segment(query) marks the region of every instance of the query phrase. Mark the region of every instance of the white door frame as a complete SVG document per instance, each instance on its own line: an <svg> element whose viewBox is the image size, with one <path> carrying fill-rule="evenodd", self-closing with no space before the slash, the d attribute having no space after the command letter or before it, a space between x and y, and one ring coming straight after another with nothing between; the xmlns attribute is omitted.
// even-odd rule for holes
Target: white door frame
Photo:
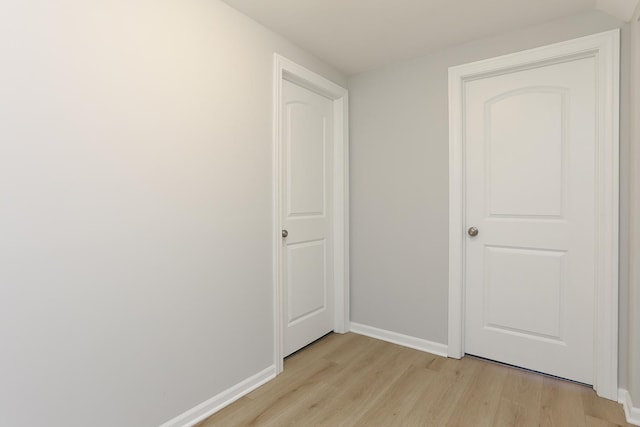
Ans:
<svg viewBox="0 0 640 427"><path fill-rule="evenodd" d="M578 58L594 57L597 69L597 104L596 179L596 263L594 267L596 284L594 339L595 345L594 388L600 396L617 401L618 391L618 250L619 228L618 220L619 202L619 53L620 33L619 29L495 58L449 68L449 105L450 128L449 155L450 171L449 192L450 196L449 231L449 304L448 357L461 358L464 354L465 273L466 217L465 171L464 98L464 87L466 82L494 75L568 61Z"/></svg>
<svg viewBox="0 0 640 427"><path fill-rule="evenodd" d="M282 279L283 274L281 270L283 257L281 232L282 228L281 195L282 111L282 92L283 80L287 80L324 96L332 100L334 132L333 137L334 150L333 167L333 238L334 246L333 255L335 296L334 307L334 332L344 333L349 330L349 257L348 166L348 90L278 54L274 54L273 133L273 174L272 178L273 206L273 260L275 364L277 374L282 373L284 356L283 335L284 327L283 308L285 304Z"/></svg>

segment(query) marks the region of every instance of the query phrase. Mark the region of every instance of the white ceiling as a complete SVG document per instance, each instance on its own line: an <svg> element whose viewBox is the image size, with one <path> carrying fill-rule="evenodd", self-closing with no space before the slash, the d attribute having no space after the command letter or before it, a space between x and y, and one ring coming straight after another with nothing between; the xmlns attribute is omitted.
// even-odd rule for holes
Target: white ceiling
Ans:
<svg viewBox="0 0 640 427"><path fill-rule="evenodd" d="M592 9L598 8L622 19L629 20L638 0L222 0L231 6L292 41L303 48L348 74L358 73L393 61L417 56L439 48L509 31L520 27L534 25Z"/></svg>

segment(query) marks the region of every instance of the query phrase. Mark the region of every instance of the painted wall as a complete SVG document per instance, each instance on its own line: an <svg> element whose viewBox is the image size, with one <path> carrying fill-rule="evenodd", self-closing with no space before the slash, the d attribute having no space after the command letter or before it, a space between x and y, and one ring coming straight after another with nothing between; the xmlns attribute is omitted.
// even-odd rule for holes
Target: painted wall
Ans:
<svg viewBox="0 0 640 427"><path fill-rule="evenodd" d="M630 280L630 289L628 301L629 313L629 324L628 369L629 373L628 386L634 406L640 410L640 22L640 2L630 23L631 53L631 72L630 129L631 133L630 138L632 171L631 180L631 212L630 217L631 221L630 264L631 269Z"/></svg>
<svg viewBox="0 0 640 427"><path fill-rule="evenodd" d="M622 90L623 106L628 100L628 25L597 10L541 25L445 49L422 57L353 76L349 80L351 107L351 237L351 257L352 321L358 323L440 343L447 344L448 267L448 67L621 27L623 31ZM621 115L622 136L621 147L621 301L626 301L628 277L628 189L629 179L628 108L623 108ZM628 335L626 305L621 304L621 326L625 342ZM626 352L621 352L621 381L626 382Z"/></svg>
<svg viewBox="0 0 640 427"><path fill-rule="evenodd" d="M344 85L344 76L217 0L90 0L34 1L4 0L0 6L0 344L0 425L14 427L157 426L273 364L271 187L272 129L272 53L278 52Z"/></svg>

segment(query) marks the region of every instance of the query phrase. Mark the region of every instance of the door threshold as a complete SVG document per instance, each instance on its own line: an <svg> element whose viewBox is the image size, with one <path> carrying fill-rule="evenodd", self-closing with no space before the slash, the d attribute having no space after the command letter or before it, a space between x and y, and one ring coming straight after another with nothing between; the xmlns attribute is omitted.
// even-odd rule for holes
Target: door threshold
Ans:
<svg viewBox="0 0 640 427"><path fill-rule="evenodd" d="M562 377L557 376L539 371L534 370L514 365L475 355L467 353L465 353L465 357L468 357L486 362L498 365L512 368L527 372L541 375L550 378L556 379L591 388L593 388L593 385L577 381Z"/></svg>
<svg viewBox="0 0 640 427"><path fill-rule="evenodd" d="M317 343L330 335L331 335L335 332L333 330L315 340L301 348L290 354L285 357L284 360L286 360L291 357L301 352Z"/></svg>

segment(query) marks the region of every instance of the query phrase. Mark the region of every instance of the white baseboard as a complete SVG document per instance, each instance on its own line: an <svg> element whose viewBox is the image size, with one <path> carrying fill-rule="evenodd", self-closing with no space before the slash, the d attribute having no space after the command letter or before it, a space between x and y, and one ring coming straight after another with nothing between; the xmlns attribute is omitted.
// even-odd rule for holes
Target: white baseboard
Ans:
<svg viewBox="0 0 640 427"><path fill-rule="evenodd" d="M448 345L437 343L422 339L365 325L351 322L350 328L351 332L367 336L389 342L414 349L426 352L445 357L447 357Z"/></svg>
<svg viewBox="0 0 640 427"><path fill-rule="evenodd" d="M216 412L227 406L272 379L276 376L275 364L213 397L165 423L159 427L190 427L207 418Z"/></svg>
<svg viewBox="0 0 640 427"><path fill-rule="evenodd" d="M624 389L619 389L619 395L618 402L622 404L624 408L626 419L628 423L633 425L640 426L640 407L634 407L632 402L630 393Z"/></svg>

